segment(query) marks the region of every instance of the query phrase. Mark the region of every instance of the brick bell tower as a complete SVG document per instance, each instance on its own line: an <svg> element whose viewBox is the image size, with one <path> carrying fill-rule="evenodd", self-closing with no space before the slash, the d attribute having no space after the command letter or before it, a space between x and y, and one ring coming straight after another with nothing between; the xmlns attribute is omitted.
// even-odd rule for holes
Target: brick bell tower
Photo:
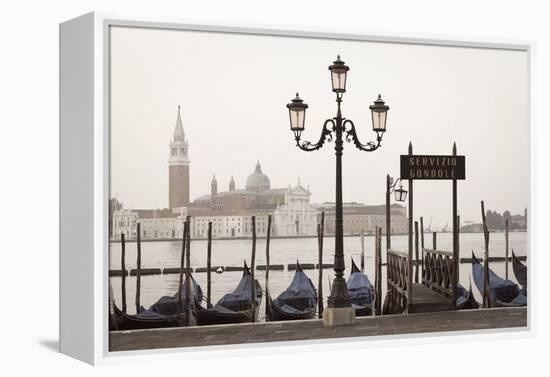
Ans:
<svg viewBox="0 0 550 377"><path fill-rule="evenodd" d="M172 210L189 205L190 199L190 193L189 189L190 185L189 170L189 166L190 162L188 156L189 150L189 146L187 142L183 128L180 111L180 106L178 106L178 111L176 124L173 136L169 144L169 208Z"/></svg>

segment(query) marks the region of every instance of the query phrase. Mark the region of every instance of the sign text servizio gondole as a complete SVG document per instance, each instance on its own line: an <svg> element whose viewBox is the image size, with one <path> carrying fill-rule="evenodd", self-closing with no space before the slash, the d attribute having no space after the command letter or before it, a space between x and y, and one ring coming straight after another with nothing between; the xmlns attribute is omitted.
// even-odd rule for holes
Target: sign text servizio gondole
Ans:
<svg viewBox="0 0 550 377"><path fill-rule="evenodd" d="M401 155L401 174L400 178L404 180L454 180L465 180L465 156L441 155Z"/></svg>

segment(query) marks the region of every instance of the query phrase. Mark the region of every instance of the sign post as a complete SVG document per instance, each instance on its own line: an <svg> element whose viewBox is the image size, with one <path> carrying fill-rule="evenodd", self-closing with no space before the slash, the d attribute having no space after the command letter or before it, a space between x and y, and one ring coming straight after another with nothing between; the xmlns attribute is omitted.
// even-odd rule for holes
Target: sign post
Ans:
<svg viewBox="0 0 550 377"><path fill-rule="evenodd" d="M458 230L458 224L457 201L457 179L455 174L452 174L453 177L452 182L452 197L453 205L452 209L453 213L453 268L452 281L453 301L452 306L453 310L456 310L457 291L459 271L458 272L459 265L459 261L458 238L459 237ZM456 143L453 143L453 157L456 158Z"/></svg>
<svg viewBox="0 0 550 377"><path fill-rule="evenodd" d="M408 180L409 184L409 271L408 287L410 290L410 296L409 303L412 302L412 260L413 240L412 236L413 230L413 180L452 180L452 215L453 239L452 251L453 255L452 276L452 298L453 302L452 307L456 309L457 292L459 271L459 229L457 203L457 180L465 180L465 156L461 156L457 155L456 143L453 144L452 155L413 155L412 147L412 143L409 143L408 155L401 155L400 166L402 180ZM434 248L436 248L434 236Z"/></svg>

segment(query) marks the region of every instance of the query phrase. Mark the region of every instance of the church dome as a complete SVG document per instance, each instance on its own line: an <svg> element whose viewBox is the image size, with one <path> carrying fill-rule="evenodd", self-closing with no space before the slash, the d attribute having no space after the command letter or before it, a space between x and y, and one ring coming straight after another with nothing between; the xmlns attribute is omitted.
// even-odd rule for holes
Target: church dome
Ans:
<svg viewBox="0 0 550 377"><path fill-rule="evenodd" d="M250 175L248 177L246 181L246 189L251 191L260 192L265 190L270 189L270 181L268 177L262 172L260 163L258 161L254 172Z"/></svg>

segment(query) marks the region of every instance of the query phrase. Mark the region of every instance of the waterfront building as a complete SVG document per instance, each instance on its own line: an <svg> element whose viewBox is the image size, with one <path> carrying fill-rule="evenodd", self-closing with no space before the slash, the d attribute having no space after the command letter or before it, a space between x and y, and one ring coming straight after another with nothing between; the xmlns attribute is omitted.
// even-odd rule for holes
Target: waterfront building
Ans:
<svg viewBox="0 0 550 377"><path fill-rule="evenodd" d="M136 225L138 217L138 213L132 210L121 208L122 209L115 210L112 214L112 233L111 238L119 240L122 234L124 234L126 238L132 238L136 236Z"/></svg>
<svg viewBox="0 0 550 377"><path fill-rule="evenodd" d="M265 236L267 232L268 217L269 213L265 212L252 212L242 211L238 212L230 211L221 211L214 213L210 212L196 213L191 218L191 235L195 238L206 238L208 233L208 223L212 221L212 238L219 238L252 237L252 216L256 216L256 236Z"/></svg>
<svg viewBox="0 0 550 377"><path fill-rule="evenodd" d="M386 231L386 209L385 205L366 205L362 203L350 202L352 203L343 203L344 234L349 235L357 235L364 231L367 234L374 234L376 227L381 227L384 234ZM408 220L405 207L399 204L391 204L390 216L391 230L392 234L404 234L408 232ZM335 204L331 203L323 203L317 206L319 211L325 211L325 225L324 232L328 235L333 235L335 228Z"/></svg>
<svg viewBox="0 0 550 377"><path fill-rule="evenodd" d="M251 235L250 218L256 215L257 235L265 235L267 231L267 216L272 214L272 236L311 236L316 234L317 215L319 211L310 204L311 193L308 189L303 187L298 179L297 185L284 188L271 188L270 178L262 171L260 162L258 161L253 172L247 177L245 189L237 189L233 175L230 181L228 190L219 192L217 178L213 176L210 186L210 194L203 195L194 200L188 208L188 212L197 222L196 230L202 235L206 232L206 224L211 221L218 223L216 237L246 237Z"/></svg>
<svg viewBox="0 0 550 377"><path fill-rule="evenodd" d="M113 239L119 240L122 233L124 233L127 239L135 239L137 235L137 223L141 223L141 238L145 240L150 239L166 239L181 238L183 235L183 224L185 220L185 210L179 214L175 213L168 209L121 209L113 212Z"/></svg>
<svg viewBox="0 0 550 377"><path fill-rule="evenodd" d="M510 221L510 226L515 229L526 229L527 225L527 223L526 219L527 219L526 215L512 215Z"/></svg>
<svg viewBox="0 0 550 377"><path fill-rule="evenodd" d="M483 224L481 223L467 222L465 225L461 226L460 231L462 233L479 233L483 232Z"/></svg>
<svg viewBox="0 0 550 377"><path fill-rule="evenodd" d="M275 226L275 234L279 236L297 236L301 235L306 236L316 234L317 221L317 216L319 212L310 202L311 193L308 188L304 188L298 179L297 185L293 187L289 186L285 192L284 201L278 204L273 214Z"/></svg>
<svg viewBox="0 0 550 377"><path fill-rule="evenodd" d="M259 210L264 210L273 211L279 204L284 203L287 188L271 188L270 180L263 172L259 161L258 161L253 172L246 178L246 185L244 189L237 189L233 175L231 178L228 190L219 192L217 178L213 176L210 186L210 193L196 198L190 206L190 208L207 207L215 211L239 211L248 210L252 211Z"/></svg>
<svg viewBox="0 0 550 377"><path fill-rule="evenodd" d="M134 211L138 214L137 220L141 225L141 238L145 240L150 239L165 239L182 238L183 234L183 226L185 219L185 212L183 211L179 214L175 213L169 209L139 209Z"/></svg>

